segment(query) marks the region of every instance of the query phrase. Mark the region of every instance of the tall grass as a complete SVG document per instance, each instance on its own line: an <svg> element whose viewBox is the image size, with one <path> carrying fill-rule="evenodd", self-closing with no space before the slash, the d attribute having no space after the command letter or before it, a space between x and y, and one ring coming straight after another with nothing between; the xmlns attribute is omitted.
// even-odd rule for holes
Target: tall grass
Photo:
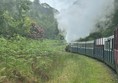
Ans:
<svg viewBox="0 0 118 83"><path fill-rule="evenodd" d="M55 40L56 41L47 40L41 41L29 39L25 39L27 38L17 36L17 37L14 38L9 40L2 38L0 38L0 82L16 83L17 82L27 82L31 83L33 82L48 81L50 79L51 75L50 76L50 71L54 69L54 65L56 66L58 65L55 65L55 61L58 62L56 59L59 57L57 56L55 56L55 50L58 49L54 47L59 44L59 42ZM53 68L52 66L53 65Z"/></svg>
<svg viewBox="0 0 118 83"><path fill-rule="evenodd" d="M64 49L65 45L63 45L62 41L52 40L45 40L41 41L37 40L27 39L23 37L16 36L16 37L9 40L2 38L0 38L0 83L117 83L117 80L114 74L112 74L111 70L110 70L105 66L99 62L96 61L88 58L81 55L69 53L65 52Z"/></svg>

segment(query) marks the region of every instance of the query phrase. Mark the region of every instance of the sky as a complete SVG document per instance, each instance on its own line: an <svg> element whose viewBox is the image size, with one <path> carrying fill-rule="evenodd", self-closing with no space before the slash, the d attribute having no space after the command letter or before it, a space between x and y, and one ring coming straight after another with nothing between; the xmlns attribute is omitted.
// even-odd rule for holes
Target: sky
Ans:
<svg viewBox="0 0 118 83"><path fill-rule="evenodd" d="M53 7L60 11L64 9L70 8L68 7L76 0L41 0L41 2L45 2L49 4Z"/></svg>
<svg viewBox="0 0 118 83"><path fill-rule="evenodd" d="M66 9L76 0L40 0L41 3L47 3L51 6L60 11L64 9ZM30 0L32 1L34 0Z"/></svg>

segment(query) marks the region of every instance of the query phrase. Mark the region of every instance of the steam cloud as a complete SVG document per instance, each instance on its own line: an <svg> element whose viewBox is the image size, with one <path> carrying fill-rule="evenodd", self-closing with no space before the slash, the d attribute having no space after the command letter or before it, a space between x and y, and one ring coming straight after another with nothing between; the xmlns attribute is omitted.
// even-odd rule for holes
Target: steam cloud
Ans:
<svg viewBox="0 0 118 83"><path fill-rule="evenodd" d="M89 35L90 32L95 29L95 26L98 21L103 20L109 20L105 17L112 14L113 14L114 8L114 0L70 0L72 1L66 0L56 0L50 1L52 0L47 0L50 5L58 9L59 9L60 14L56 15L57 21L58 19L59 26L59 30L63 32L64 32L65 38L68 41L66 42L70 42L78 39L81 37L84 37L88 35ZM51 3L52 1L52 5Z"/></svg>

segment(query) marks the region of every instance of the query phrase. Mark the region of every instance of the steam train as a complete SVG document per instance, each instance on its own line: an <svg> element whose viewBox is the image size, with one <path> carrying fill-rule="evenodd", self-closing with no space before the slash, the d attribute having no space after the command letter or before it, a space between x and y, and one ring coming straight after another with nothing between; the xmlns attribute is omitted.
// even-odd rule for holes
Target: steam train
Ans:
<svg viewBox="0 0 118 83"><path fill-rule="evenodd" d="M72 42L66 47L66 51L76 53L82 54L88 56L99 60L105 63L118 73L118 30L117 28L114 32L114 35L113 35L109 37L101 38L90 41L80 42Z"/></svg>

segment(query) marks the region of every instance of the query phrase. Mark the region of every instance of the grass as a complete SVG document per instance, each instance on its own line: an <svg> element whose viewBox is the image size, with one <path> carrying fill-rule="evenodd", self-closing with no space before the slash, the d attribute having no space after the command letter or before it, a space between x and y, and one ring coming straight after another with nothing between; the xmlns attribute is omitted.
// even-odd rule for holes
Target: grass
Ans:
<svg viewBox="0 0 118 83"><path fill-rule="evenodd" d="M64 51L65 46L61 41L53 40L44 40L43 42L36 40L27 39L22 37L16 36L18 37L9 40L2 38L0 38L0 83L116 83L118 82L116 74L115 74L106 66L100 62L78 54L68 53Z"/></svg>
<svg viewBox="0 0 118 83"><path fill-rule="evenodd" d="M97 61L81 55L66 53L67 57L65 61L64 62L64 66L62 72L61 70L61 74L57 75L59 74L56 72L54 73L56 73L54 79L51 80L47 83L117 83L118 81L116 74L114 74L114 72L105 65L102 63Z"/></svg>

